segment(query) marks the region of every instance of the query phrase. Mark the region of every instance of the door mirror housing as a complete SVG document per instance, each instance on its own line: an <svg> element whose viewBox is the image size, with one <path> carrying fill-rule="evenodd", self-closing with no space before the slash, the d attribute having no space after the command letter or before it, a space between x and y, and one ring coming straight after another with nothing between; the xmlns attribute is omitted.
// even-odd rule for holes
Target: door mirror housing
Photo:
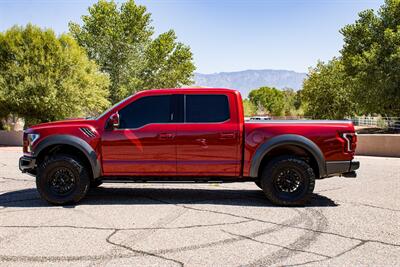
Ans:
<svg viewBox="0 0 400 267"><path fill-rule="evenodd" d="M120 121L119 118L119 114L117 113L115 113L111 115L108 121L108 125L107 125L108 127L107 128L111 129L115 129L119 128Z"/></svg>

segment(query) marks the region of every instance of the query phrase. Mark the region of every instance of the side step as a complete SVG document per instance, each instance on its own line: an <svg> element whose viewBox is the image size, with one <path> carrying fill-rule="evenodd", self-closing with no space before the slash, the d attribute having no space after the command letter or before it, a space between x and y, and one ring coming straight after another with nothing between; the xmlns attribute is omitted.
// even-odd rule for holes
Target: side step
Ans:
<svg viewBox="0 0 400 267"><path fill-rule="evenodd" d="M182 180L184 181L166 180L119 180L109 179L100 180L103 182L101 183L150 183L148 184L155 183L176 184L191 183L189 184L204 183L224 183L228 181L220 181L222 180L215 181L207 180L209 181L204 180L198 181L190 181ZM228 182L232 182L234 181L230 181Z"/></svg>
<svg viewBox="0 0 400 267"><path fill-rule="evenodd" d="M139 177L117 177L113 176L111 177L106 177L98 178L104 183L172 183L170 184L177 183L188 183L192 184L203 183L222 183L245 182L254 182L254 178L250 178L248 177L244 178L228 177L224 178L218 177L202 177L198 178L190 177L181 177L181 179L177 179L177 177L151 177L147 178Z"/></svg>

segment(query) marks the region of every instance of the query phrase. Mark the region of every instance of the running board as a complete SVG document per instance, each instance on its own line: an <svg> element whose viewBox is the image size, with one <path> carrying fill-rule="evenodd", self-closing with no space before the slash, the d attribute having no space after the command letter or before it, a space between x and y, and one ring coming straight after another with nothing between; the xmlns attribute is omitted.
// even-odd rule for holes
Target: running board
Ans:
<svg viewBox="0 0 400 267"><path fill-rule="evenodd" d="M245 182L254 182L255 180L251 178L245 178L211 179L197 179L193 180L185 179L180 180L166 179L134 179L130 178L122 179L111 178L113 179L107 178L100 179L102 183L154 183L158 184L162 183L171 184L181 184L185 183L189 184L208 183L224 183Z"/></svg>

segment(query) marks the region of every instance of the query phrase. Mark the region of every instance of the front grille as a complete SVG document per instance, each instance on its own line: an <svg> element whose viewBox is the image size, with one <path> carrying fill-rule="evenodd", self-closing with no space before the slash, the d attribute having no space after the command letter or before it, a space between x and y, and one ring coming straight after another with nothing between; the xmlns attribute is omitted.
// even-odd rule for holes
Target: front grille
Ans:
<svg viewBox="0 0 400 267"><path fill-rule="evenodd" d="M86 136L91 137L95 137L96 135L91 129L84 127L80 128L80 129Z"/></svg>

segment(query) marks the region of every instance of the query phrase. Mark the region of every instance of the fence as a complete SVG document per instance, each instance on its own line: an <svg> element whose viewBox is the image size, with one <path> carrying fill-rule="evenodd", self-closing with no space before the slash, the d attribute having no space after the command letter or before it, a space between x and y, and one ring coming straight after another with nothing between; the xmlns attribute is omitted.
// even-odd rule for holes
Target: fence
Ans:
<svg viewBox="0 0 400 267"><path fill-rule="evenodd" d="M255 116L245 117L246 122L252 118L256 117L261 118L265 118L273 120L312 120L312 117L308 116L276 116L263 115L259 115Z"/></svg>
<svg viewBox="0 0 400 267"><path fill-rule="evenodd" d="M355 118L351 118L351 119L356 126L364 126L381 128L390 129L400 130L400 117L353 117Z"/></svg>
<svg viewBox="0 0 400 267"><path fill-rule="evenodd" d="M354 117L344 119L346 120L351 120L354 124L356 126L364 126L380 128L387 129L400 130L400 117L380 117L364 116L362 117ZM313 118L309 116L255 116L258 117L266 117L271 119L272 120L312 120ZM250 120L250 117L246 117L246 120Z"/></svg>

